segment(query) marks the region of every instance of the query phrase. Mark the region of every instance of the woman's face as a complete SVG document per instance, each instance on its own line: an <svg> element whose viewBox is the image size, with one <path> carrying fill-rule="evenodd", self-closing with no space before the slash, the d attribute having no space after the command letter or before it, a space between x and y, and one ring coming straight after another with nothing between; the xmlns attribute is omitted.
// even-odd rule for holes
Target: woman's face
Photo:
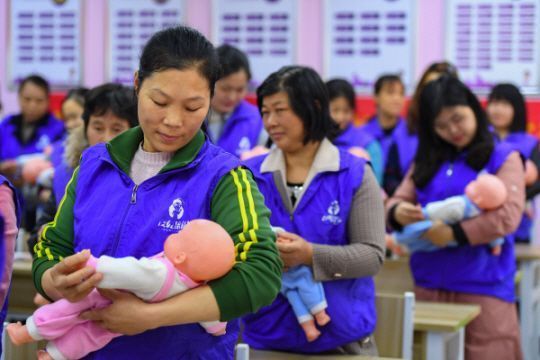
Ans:
<svg viewBox="0 0 540 360"><path fill-rule="evenodd" d="M108 142L118 135L130 128L129 121L117 116L110 111L106 111L103 115L90 115L88 126L86 131L86 135L89 145L92 146L98 143Z"/></svg>
<svg viewBox="0 0 540 360"><path fill-rule="evenodd" d="M434 121L434 127L435 133L448 143L460 150L469 145L476 134L477 128L477 121L473 111L469 106L459 105L458 106L444 107Z"/></svg>
<svg viewBox="0 0 540 360"><path fill-rule="evenodd" d="M236 107L246 96L248 85L248 78L247 74L244 70L240 70L217 81L215 86L214 93L211 104L213 110L219 113L231 113Z"/></svg>
<svg viewBox="0 0 540 360"><path fill-rule="evenodd" d="M150 152L175 152L189 143L195 136L208 113L210 104L210 89L208 80L199 74L195 67L183 70L170 69L163 71L155 72L140 84L135 80L135 87L138 91L138 112L139 122L144 134L143 150Z"/></svg>
<svg viewBox="0 0 540 360"><path fill-rule="evenodd" d="M48 112L49 104L48 95L44 89L31 82L27 82L20 91L18 97L22 115L24 120L29 123L37 122L41 118Z"/></svg>
<svg viewBox="0 0 540 360"><path fill-rule="evenodd" d="M305 134L304 127L301 119L295 114L290 106L288 94L284 92L279 92L263 98L261 110L264 126L273 142L277 146L283 151L287 153L291 153L300 150L304 146L303 141Z"/></svg>
<svg viewBox="0 0 540 360"><path fill-rule="evenodd" d="M330 101L330 113L333 120L339 125L340 129L344 129L353 119L354 115L354 110L350 107L349 103L345 97L337 97Z"/></svg>
<svg viewBox="0 0 540 360"><path fill-rule="evenodd" d="M513 120L514 114L514 109L510 102L503 100L493 100L488 103L487 110L488 117L491 124L497 129L507 130L511 125Z"/></svg>
<svg viewBox="0 0 540 360"><path fill-rule="evenodd" d="M62 114L65 128L70 131L76 128L84 125L84 122L82 118L83 108L79 103L72 99L67 99L62 105Z"/></svg>
<svg viewBox="0 0 540 360"><path fill-rule="evenodd" d="M387 116L397 118L400 114L403 108L405 100L404 87L400 82L390 82L385 84L381 87L380 92L376 95L375 100L378 110L383 114Z"/></svg>

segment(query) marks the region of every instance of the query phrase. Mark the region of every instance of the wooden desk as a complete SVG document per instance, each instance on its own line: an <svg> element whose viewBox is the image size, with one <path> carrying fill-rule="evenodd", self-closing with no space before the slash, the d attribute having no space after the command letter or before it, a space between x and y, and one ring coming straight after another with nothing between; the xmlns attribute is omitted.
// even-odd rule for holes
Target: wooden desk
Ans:
<svg viewBox="0 0 540 360"><path fill-rule="evenodd" d="M426 302L416 301L414 318L415 340L415 344L414 359L464 359L464 340L465 328L480 312L480 306L478 305L440 303L436 302Z"/></svg>
<svg viewBox="0 0 540 360"><path fill-rule="evenodd" d="M262 351L258 350L250 349L249 360L326 360L334 359L353 360L390 360L390 358L373 357L369 356L349 355L306 355L286 353L281 352L267 351Z"/></svg>
<svg viewBox="0 0 540 360"><path fill-rule="evenodd" d="M522 277L519 283L520 311L519 310L522 347L525 360L534 360L540 358L539 344L540 342L540 246L536 245L522 244L516 244L515 249L518 268L522 273Z"/></svg>
<svg viewBox="0 0 540 360"><path fill-rule="evenodd" d="M466 325L480 313L480 306L474 305L436 303L417 301L415 306L414 327L414 343L413 358L418 359L463 359L464 353L464 330ZM406 291L414 291L414 283L408 262L408 256L397 259L386 260L382 268L375 278L376 292L402 293Z"/></svg>
<svg viewBox="0 0 540 360"><path fill-rule="evenodd" d="M9 295L9 302L8 313L13 314L31 314L37 308L34 304L33 301L36 291L33 282L31 270L31 261L19 260L14 262L13 269L13 275L10 294Z"/></svg>

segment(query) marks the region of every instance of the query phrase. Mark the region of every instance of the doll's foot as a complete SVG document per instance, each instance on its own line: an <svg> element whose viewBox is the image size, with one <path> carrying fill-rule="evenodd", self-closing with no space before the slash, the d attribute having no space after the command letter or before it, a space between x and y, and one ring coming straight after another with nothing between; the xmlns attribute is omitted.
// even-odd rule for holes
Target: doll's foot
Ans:
<svg viewBox="0 0 540 360"><path fill-rule="evenodd" d="M300 324L303 329L305 334L308 341L308 342L312 342L316 340L320 335L321 334L319 330L315 327L315 324L313 320L309 320L311 321L307 321Z"/></svg>
<svg viewBox="0 0 540 360"><path fill-rule="evenodd" d="M323 310L314 315L316 321L319 326L323 326L329 323L331 319L327 313Z"/></svg>
<svg viewBox="0 0 540 360"><path fill-rule="evenodd" d="M49 352L48 354L45 350L38 350L36 354L37 354L37 359L40 360L55 360L50 356Z"/></svg>
<svg viewBox="0 0 540 360"><path fill-rule="evenodd" d="M10 338L13 344L17 345L21 345L27 343L33 342L35 341L30 335L27 330L26 326L24 326L19 322L15 323L7 325L7 331Z"/></svg>
<svg viewBox="0 0 540 360"><path fill-rule="evenodd" d="M501 255L502 251L502 246L498 245L494 247L491 250L492 255L497 256Z"/></svg>

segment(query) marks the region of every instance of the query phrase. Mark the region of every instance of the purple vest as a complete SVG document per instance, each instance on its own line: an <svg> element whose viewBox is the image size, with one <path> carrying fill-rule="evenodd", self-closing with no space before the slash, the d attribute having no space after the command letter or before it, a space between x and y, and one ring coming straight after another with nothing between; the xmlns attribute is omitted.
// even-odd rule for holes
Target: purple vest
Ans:
<svg viewBox="0 0 540 360"><path fill-rule="evenodd" d="M199 153L192 162L183 167L159 174L145 181L138 186L112 160L104 143L88 148L83 154L76 187L76 198L73 211L74 221L74 250L90 249L94 256L108 255L116 257L133 256L137 258L151 256L163 251L163 243L169 235L179 231L191 220L199 218L211 219L211 201L214 189L224 175L239 165L239 160L206 141ZM93 353L88 357L94 359L192 359L195 353L204 359L232 359L238 332L238 321L229 321L227 327L227 333L223 336L211 336L198 324L164 327L133 336L122 336L115 339L104 348Z"/></svg>
<svg viewBox="0 0 540 360"><path fill-rule="evenodd" d="M383 154L383 170L386 166L389 152L393 143L396 143L399 156L401 174L404 176L414 159L418 143L417 135L409 133L405 120L399 119L396 126L391 134L387 135L379 124L377 117L374 117L361 127L362 130L372 135L380 143Z"/></svg>
<svg viewBox="0 0 540 360"><path fill-rule="evenodd" d="M370 335L375 330L376 316L374 300L375 292L372 277L340 280L322 282L328 306L327 311L332 321L321 329L321 335L316 341L308 343L292 309L286 298L280 293L271 305L262 308L255 314L243 317L244 327L243 340L256 349L272 349L295 352L314 353L326 351ZM340 150L340 169L336 172L327 172L317 175L307 189L294 212L291 216L281 198L273 179L273 173L260 173L260 167L266 155L250 159L246 164L253 170L258 186L265 198L265 203L272 213L270 220L272 225L281 227L290 232L298 234L312 243L334 245L347 245L349 241L347 231L348 216L354 195L361 185L365 161Z"/></svg>
<svg viewBox="0 0 540 360"><path fill-rule="evenodd" d="M375 140L373 136L359 128L351 124L349 124L339 135L333 142L335 146L346 151L352 147L361 147L365 149L371 142Z"/></svg>
<svg viewBox="0 0 540 360"><path fill-rule="evenodd" d="M483 295L493 296L512 303L515 295L514 286L515 261L513 236L509 234L505 238L501 255L492 255L489 244L477 246L466 246L448 247L430 252L416 252L411 256L410 265L416 284L429 289L437 289ZM416 189L417 200L423 206L430 202L442 200L452 196L463 194L466 185L477 177L478 172L467 165L465 161L465 154L461 153L454 162L448 162L443 163L430 182L422 189ZM513 150L510 146L503 144L497 144L494 149L490 159L486 165L485 169L488 173L495 174Z"/></svg>
<svg viewBox="0 0 540 360"><path fill-rule="evenodd" d="M73 174L74 169L69 166L63 161L56 166L55 166L54 170L54 174L52 183L53 189L52 189L54 194L57 207L64 196L66 188Z"/></svg>
<svg viewBox="0 0 540 360"><path fill-rule="evenodd" d="M239 157L244 152L250 150L256 146L263 127L262 118L257 108L243 99L225 122L221 135L216 144L230 153Z"/></svg>
<svg viewBox="0 0 540 360"><path fill-rule="evenodd" d="M38 126L34 135L25 145L21 143L15 134L17 129L16 116L11 116L4 119L0 124L0 160L14 159L20 155L30 154L43 152L46 147L63 136L64 132L64 124L52 115L50 115L43 123Z"/></svg>

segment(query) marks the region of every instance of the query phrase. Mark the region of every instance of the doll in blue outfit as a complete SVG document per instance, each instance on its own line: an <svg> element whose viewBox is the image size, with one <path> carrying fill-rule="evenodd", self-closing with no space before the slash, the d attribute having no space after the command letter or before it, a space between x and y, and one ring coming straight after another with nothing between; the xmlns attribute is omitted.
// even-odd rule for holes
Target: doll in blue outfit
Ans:
<svg viewBox="0 0 540 360"><path fill-rule="evenodd" d="M503 183L494 175L483 173L476 180L469 183L465 189L465 194L450 197L440 201L431 202L425 205L422 210L425 220L410 224L406 226L400 231L395 232L393 235L397 242L406 246L410 252L423 251L433 251L439 249L439 247L422 238L425 232L430 229L435 221L441 221L450 225L457 223L462 220L478 216L482 211L486 211L500 207L506 201L507 195L507 190ZM490 243L493 255L499 255L501 252L501 246L504 242L504 238L498 238ZM456 242L448 244L451 246L457 246Z"/></svg>
<svg viewBox="0 0 540 360"><path fill-rule="evenodd" d="M300 265L286 270L282 274L282 286L280 291L288 300L300 325L305 333L306 337L309 342L315 341L321 334L316 325L321 326L328 324L331 319L324 309L328 308L322 283L314 280L312 272L308 266ZM284 234L284 229L277 227L272 227L277 237L277 243L283 243L292 241Z"/></svg>

